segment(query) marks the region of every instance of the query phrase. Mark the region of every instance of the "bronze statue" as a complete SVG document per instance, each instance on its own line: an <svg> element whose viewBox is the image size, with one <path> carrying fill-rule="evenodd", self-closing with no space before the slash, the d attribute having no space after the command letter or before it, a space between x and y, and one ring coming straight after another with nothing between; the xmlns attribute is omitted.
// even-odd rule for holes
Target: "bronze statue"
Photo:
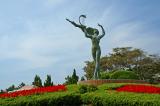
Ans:
<svg viewBox="0 0 160 106"><path fill-rule="evenodd" d="M105 32L105 31L103 27L101 26L103 25L98 24L99 28L100 26L102 30L102 35L99 35L99 33L98 29L93 28L89 27L86 26L81 23L81 19L82 17L85 18L87 17L84 15L80 15L79 18L79 24L78 24L73 21L68 20L70 19L66 19L66 20L76 27L80 28L84 33L86 37L91 39L92 43L92 56L94 60L95 66L94 74L93 79L99 79L100 63L101 49L99 44L100 42L100 40L103 36L104 38Z"/></svg>

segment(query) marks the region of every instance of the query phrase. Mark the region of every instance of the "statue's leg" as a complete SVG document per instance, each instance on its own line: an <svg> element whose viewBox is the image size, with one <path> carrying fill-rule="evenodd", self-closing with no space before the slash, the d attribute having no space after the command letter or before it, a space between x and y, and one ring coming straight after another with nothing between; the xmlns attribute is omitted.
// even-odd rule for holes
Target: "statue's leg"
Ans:
<svg viewBox="0 0 160 106"><path fill-rule="evenodd" d="M93 47L92 49L92 56L94 61L95 67L93 78L94 79L96 79L96 70L95 72L96 68L96 51Z"/></svg>
<svg viewBox="0 0 160 106"><path fill-rule="evenodd" d="M92 49L92 56L95 63L96 61L96 51L93 47Z"/></svg>
<svg viewBox="0 0 160 106"><path fill-rule="evenodd" d="M96 53L96 60L95 73L95 78L98 79L99 79L100 67L100 59L101 51L98 49Z"/></svg>

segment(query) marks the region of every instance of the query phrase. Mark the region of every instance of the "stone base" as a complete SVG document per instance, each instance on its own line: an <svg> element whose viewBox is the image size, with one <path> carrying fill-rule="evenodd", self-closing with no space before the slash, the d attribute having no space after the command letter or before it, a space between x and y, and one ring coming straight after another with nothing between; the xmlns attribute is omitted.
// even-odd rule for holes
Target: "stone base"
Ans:
<svg viewBox="0 0 160 106"><path fill-rule="evenodd" d="M98 80L92 80L78 81L77 85L78 84L82 84L93 85L98 86L96 85L101 85L107 83L144 83L142 84L146 83L145 84L149 83L143 80L138 80L124 79L100 79Z"/></svg>

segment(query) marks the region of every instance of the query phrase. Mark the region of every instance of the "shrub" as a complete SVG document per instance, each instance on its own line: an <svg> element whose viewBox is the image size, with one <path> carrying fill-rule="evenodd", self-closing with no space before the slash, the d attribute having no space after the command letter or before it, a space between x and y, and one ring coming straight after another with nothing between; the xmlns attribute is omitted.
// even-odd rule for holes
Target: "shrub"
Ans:
<svg viewBox="0 0 160 106"><path fill-rule="evenodd" d="M110 91L106 92L100 92L86 93L82 95L82 102L86 104L92 104L94 106L160 106L160 100L159 102L160 96L156 94L153 95L151 94L144 94L128 93L122 93L122 92L120 93L112 91L113 92Z"/></svg>
<svg viewBox="0 0 160 106"><path fill-rule="evenodd" d="M69 106L73 105L76 106L80 106L82 104L81 99L81 98L80 94L73 92L58 92L54 93L49 93L37 95L27 96L20 97L14 98L10 98L2 99L1 97L0 102L0 106Z"/></svg>
<svg viewBox="0 0 160 106"><path fill-rule="evenodd" d="M79 89L79 93L83 94L83 93L96 91L98 88L96 86L92 85L80 85Z"/></svg>
<svg viewBox="0 0 160 106"><path fill-rule="evenodd" d="M138 79L138 77L134 72L130 71L116 71L112 73L110 77L112 79Z"/></svg>
<svg viewBox="0 0 160 106"><path fill-rule="evenodd" d="M101 72L100 75L100 79L109 79L110 77L110 73L106 72Z"/></svg>

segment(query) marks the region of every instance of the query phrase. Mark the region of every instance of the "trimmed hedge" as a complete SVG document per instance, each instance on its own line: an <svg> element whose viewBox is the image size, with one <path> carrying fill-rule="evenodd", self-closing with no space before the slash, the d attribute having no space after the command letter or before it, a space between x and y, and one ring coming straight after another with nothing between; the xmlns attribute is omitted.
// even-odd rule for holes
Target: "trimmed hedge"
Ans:
<svg viewBox="0 0 160 106"><path fill-rule="evenodd" d="M100 79L110 79L110 77L111 73L107 72L101 72L100 75Z"/></svg>
<svg viewBox="0 0 160 106"><path fill-rule="evenodd" d="M107 84L98 86L98 90L97 90L93 92L87 92L83 94L80 94L79 90L80 86L78 85L71 85L67 86L68 90L69 91L63 92L58 92L50 93L40 94L29 96L12 98L0 99L0 106L80 106L83 104L91 104L94 106L160 106L160 95L158 94L149 94L137 93L119 92L114 91L112 90L116 88L125 85L125 83L109 83L111 84Z"/></svg>
<svg viewBox="0 0 160 106"><path fill-rule="evenodd" d="M80 85L79 89L79 93L83 94L83 93L96 91L98 88L96 86L92 85Z"/></svg>
<svg viewBox="0 0 160 106"><path fill-rule="evenodd" d="M138 77L134 72L130 71L117 71L113 72L110 76L111 79L138 79Z"/></svg>
<svg viewBox="0 0 160 106"><path fill-rule="evenodd" d="M68 106L73 105L78 106L82 104L81 99L81 95L73 92L59 92L55 93L48 93L40 95L35 95L23 97L12 98L4 99L0 99L0 106Z"/></svg>
<svg viewBox="0 0 160 106"><path fill-rule="evenodd" d="M113 92L99 93L101 92L91 93L87 93L82 95L82 99L83 103L88 104L93 104L93 106L160 106L160 95L153 95L143 94L127 93L121 93L115 92L111 91Z"/></svg>

